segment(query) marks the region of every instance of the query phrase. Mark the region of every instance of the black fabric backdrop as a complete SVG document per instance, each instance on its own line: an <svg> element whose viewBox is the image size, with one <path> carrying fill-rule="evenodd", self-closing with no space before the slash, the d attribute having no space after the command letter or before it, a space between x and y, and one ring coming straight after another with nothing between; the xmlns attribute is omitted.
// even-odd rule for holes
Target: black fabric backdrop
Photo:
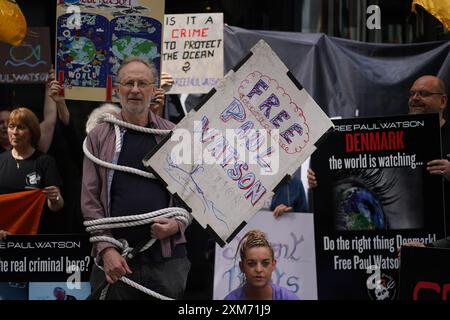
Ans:
<svg viewBox="0 0 450 320"><path fill-rule="evenodd" d="M359 42L331 37L324 34L311 34L303 33L248 30L226 25L224 29L224 67L226 73L247 54L252 46L262 39L266 41L320 106L330 117L341 116L345 118L369 116L408 114L407 102L409 89L416 78L427 74L440 76L446 83L448 92L450 79L450 41L400 45L396 44L379 44Z"/></svg>

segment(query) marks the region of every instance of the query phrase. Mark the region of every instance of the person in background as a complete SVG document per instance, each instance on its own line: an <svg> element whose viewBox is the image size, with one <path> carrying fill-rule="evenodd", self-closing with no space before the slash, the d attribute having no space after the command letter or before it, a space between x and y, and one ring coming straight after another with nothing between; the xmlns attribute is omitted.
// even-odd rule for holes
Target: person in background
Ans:
<svg viewBox="0 0 450 320"><path fill-rule="evenodd" d="M164 109L165 97L165 93L164 89L160 88L155 88L154 91L154 96L150 104L150 109L157 115L161 117L163 117Z"/></svg>
<svg viewBox="0 0 450 320"><path fill-rule="evenodd" d="M300 178L301 166L292 176L292 177L281 185L276 191L271 201L270 210L273 210L273 214L276 218L281 216L285 213L290 212L308 212L308 208L305 193L302 182Z"/></svg>
<svg viewBox="0 0 450 320"><path fill-rule="evenodd" d="M436 159L427 163L427 169L431 175L441 175L444 179L444 195L445 201L446 221L449 220L450 200L450 124L444 116L444 113L448 102L448 98L445 85L443 81L437 77L428 75L420 77L416 80L410 90L410 96L408 104L410 114L417 114L438 112L441 131L441 142L443 159ZM414 241L404 244L405 246L450 248L450 236L426 245L420 242ZM449 222L447 222L447 233L450 229Z"/></svg>
<svg viewBox="0 0 450 320"><path fill-rule="evenodd" d="M164 118L167 119L176 124L182 120L191 110L195 108L205 95L203 94L172 94L170 93L165 95L165 101L163 110ZM171 74L163 72L161 74L161 87L165 92L169 91L175 82Z"/></svg>
<svg viewBox="0 0 450 320"><path fill-rule="evenodd" d="M53 291L53 294L56 300L77 300L74 296L70 295L67 295L65 290L63 288L59 287L55 287Z"/></svg>
<svg viewBox="0 0 450 320"><path fill-rule="evenodd" d="M408 103L409 107L409 114L438 113L442 138L441 142L443 158L433 160L427 163L427 169L430 174L435 175L439 175L445 178L446 208L450 209L450 191L449 187L450 175L450 124L444 116L448 100L445 83L437 77L429 75L421 77L416 80L410 90L410 95Z"/></svg>
<svg viewBox="0 0 450 320"><path fill-rule="evenodd" d="M272 274L276 267L276 262L273 249L271 245L266 238L265 234L259 230L249 230L241 240L238 245L237 251L239 251L240 257L239 267L245 277L244 284L231 292L225 297L225 300L299 300L295 294L288 290L275 284L271 280Z"/></svg>
<svg viewBox="0 0 450 320"><path fill-rule="evenodd" d="M310 168L308 168L307 173L307 179L309 188L314 188L318 186L318 183L317 178L315 172L315 171Z"/></svg>
<svg viewBox="0 0 450 320"><path fill-rule="evenodd" d="M446 228L448 233L450 230L450 143L450 124L444 116L448 101L448 97L445 84L440 78L430 75L426 75L418 78L413 84L410 89L408 102L409 114L415 114L438 113L439 117L441 136L442 158L429 161L426 168L430 174L442 176L444 180L444 198L446 217ZM308 169L307 180L310 188L314 188L318 186L318 179L315 172L311 169Z"/></svg>
<svg viewBox="0 0 450 320"><path fill-rule="evenodd" d="M46 232L55 233L57 229L59 233L80 233L84 232L83 222L80 205L82 166L82 160L83 158L81 140L76 131L73 118L68 109L63 92L64 87L62 83L55 79L54 74L53 68L50 72L49 79L47 86L43 115L43 120L40 125L42 134L39 144L39 150L46 152L55 159L58 170L61 175L63 183L62 192L65 196L65 205L61 215L44 216L47 227Z"/></svg>
<svg viewBox="0 0 450 320"><path fill-rule="evenodd" d="M10 110L5 108L1 108L3 109L0 109L0 154L5 151L6 151L10 150L12 146L11 145L8 138L8 132L7 130L8 126L8 122L10 114Z"/></svg>
<svg viewBox="0 0 450 320"><path fill-rule="evenodd" d="M8 123L8 135L12 148L10 151L4 152L0 155L0 194L6 194L15 193L26 190L40 188L46 196L48 208L52 211L58 211L62 209L64 205L64 201L60 189L62 183L53 158L41 152L37 148L41 133L38 119L32 111L26 108L19 108L11 112Z"/></svg>
<svg viewBox="0 0 450 320"><path fill-rule="evenodd" d="M154 88L154 95L150 104L150 109L151 107L152 112L161 117L163 117L165 110L164 111L166 97L165 96L165 92L168 91L173 84L174 82L173 78L170 74L163 72L161 73L160 82L160 87L158 88Z"/></svg>
<svg viewBox="0 0 450 320"><path fill-rule="evenodd" d="M430 174L443 176L447 181L447 187L450 180L450 125L444 116L448 100L445 83L437 76L425 75L417 79L413 84L410 90L410 94L408 100L409 114L439 113L439 121L441 130L443 158L433 160L427 163L427 169ZM309 188L315 188L318 184L316 174L312 169L308 169L308 174L307 176Z"/></svg>

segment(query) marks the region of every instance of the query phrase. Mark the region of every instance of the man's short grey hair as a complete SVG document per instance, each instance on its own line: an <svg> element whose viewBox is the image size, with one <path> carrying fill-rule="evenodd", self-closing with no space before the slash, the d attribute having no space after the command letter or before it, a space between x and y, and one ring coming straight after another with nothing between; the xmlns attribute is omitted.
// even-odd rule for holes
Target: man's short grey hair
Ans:
<svg viewBox="0 0 450 320"><path fill-rule="evenodd" d="M151 60L149 61L139 57L130 57L126 59L125 59L120 66L117 72L117 80L119 77L120 71L127 65L133 62L138 62L144 64L150 71L150 72L153 77L155 83L159 83L159 79L158 72L155 65Z"/></svg>

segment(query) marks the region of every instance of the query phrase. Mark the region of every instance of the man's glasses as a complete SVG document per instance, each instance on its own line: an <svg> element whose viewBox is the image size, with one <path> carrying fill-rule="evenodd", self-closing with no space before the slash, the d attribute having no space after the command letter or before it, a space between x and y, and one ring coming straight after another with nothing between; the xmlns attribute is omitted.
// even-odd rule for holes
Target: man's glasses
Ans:
<svg viewBox="0 0 450 320"><path fill-rule="evenodd" d="M433 92L426 91L420 90L422 91L410 91L410 98L412 98L416 95L420 98L425 98L434 95L444 95L443 93Z"/></svg>
<svg viewBox="0 0 450 320"><path fill-rule="evenodd" d="M131 80L119 84L127 88L128 89L133 89L135 86L136 84L139 89L145 89L150 87L154 85L154 83L146 81L140 81L142 80L137 81Z"/></svg>

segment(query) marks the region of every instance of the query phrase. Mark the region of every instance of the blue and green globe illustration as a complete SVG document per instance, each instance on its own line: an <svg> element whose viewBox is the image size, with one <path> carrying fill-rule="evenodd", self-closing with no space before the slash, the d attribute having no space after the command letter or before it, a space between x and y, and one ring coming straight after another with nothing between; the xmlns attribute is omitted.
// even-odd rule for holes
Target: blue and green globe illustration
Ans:
<svg viewBox="0 0 450 320"><path fill-rule="evenodd" d="M89 39L85 37L80 37L72 41L70 45L69 56L73 58L72 63L84 65L90 63L94 58L96 53L96 49L94 43Z"/></svg>
<svg viewBox="0 0 450 320"><path fill-rule="evenodd" d="M341 230L382 230L386 229L386 222L383 208L376 196L369 189L359 186L340 186L335 188L334 191L336 207L335 214L336 229Z"/></svg>
<svg viewBox="0 0 450 320"><path fill-rule="evenodd" d="M129 36L125 36L113 41L111 48L111 50L115 56L121 60L125 60L129 57L138 57L152 60L160 56L158 52L158 49L156 44L150 40L143 38L138 38Z"/></svg>

